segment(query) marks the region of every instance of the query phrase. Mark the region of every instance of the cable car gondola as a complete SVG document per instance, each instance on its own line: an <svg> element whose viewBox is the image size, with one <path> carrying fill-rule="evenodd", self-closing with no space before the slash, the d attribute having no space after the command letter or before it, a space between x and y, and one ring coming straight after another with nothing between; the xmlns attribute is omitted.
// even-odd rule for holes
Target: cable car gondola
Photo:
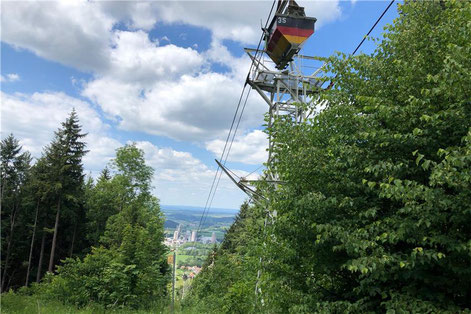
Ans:
<svg viewBox="0 0 471 314"><path fill-rule="evenodd" d="M269 26L268 29L264 29L266 46L265 49L268 55L274 62L277 69L281 70L285 69L289 62L292 61L293 56L298 53L306 39L310 37L314 32L314 25L317 19L313 17L306 17L303 6L302 8L293 0L278 0L277 10L274 17Z"/></svg>

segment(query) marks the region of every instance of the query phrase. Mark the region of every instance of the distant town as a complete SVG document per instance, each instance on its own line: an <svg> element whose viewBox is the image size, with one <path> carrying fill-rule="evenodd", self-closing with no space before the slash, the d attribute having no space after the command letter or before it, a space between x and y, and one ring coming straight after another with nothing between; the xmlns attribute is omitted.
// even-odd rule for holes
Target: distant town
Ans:
<svg viewBox="0 0 471 314"><path fill-rule="evenodd" d="M169 237L165 238L165 245L171 248L177 248L183 244L190 242L198 242L204 244L217 244L218 242L216 238L216 233L213 231L210 237L200 236L199 238L198 235L197 230L189 231L191 230L186 230L186 232L182 232L182 224L179 224L177 228L173 233L173 237Z"/></svg>
<svg viewBox="0 0 471 314"><path fill-rule="evenodd" d="M164 242L171 252L175 252L176 278L175 282L177 294L181 297L187 292L193 278L199 274L208 255L215 247L222 242L225 233L232 223L238 210L214 209L206 216L205 222L200 225L200 221L204 208L182 206L168 206L163 205L162 210L165 215L165 237ZM173 263L173 253L169 257L169 263Z"/></svg>

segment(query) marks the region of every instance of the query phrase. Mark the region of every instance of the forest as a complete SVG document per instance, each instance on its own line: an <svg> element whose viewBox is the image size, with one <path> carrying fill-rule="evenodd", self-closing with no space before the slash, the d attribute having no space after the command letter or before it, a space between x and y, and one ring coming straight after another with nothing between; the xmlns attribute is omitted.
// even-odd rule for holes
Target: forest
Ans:
<svg viewBox="0 0 471 314"><path fill-rule="evenodd" d="M145 164L144 153L133 144L117 149L116 156L102 172L96 180L84 174L82 159L87 152L85 142L86 134L82 133L77 113L73 111L56 132L50 144L44 149L41 157L33 164L30 154L23 150L14 135L7 136L1 143L1 191L2 213L1 219L2 261L1 285L2 292L15 290L24 295L34 294L46 299L55 300L78 307L96 303L104 308L164 308L168 302L167 285L170 279L166 248L163 243L164 233L163 225L164 219L160 211L158 199L151 194L151 180L153 176L153 169ZM8 299L8 295L2 294L2 305Z"/></svg>
<svg viewBox="0 0 471 314"><path fill-rule="evenodd" d="M276 176L281 184L261 180L256 188L261 196L244 203L221 244L210 251L199 273L177 303L176 310L183 313L471 313L471 1L406 1L398 6L398 18L384 29L373 53L354 56L341 53L322 59L326 66L324 82L333 88L315 90L318 96L329 101L324 108L316 108L314 102L302 109L317 113L302 123L281 117L264 130L273 142L272 160L264 175ZM169 310L171 271L167 263L168 249L163 245L164 223L158 200L151 192L153 169L146 165L143 152L131 144L118 149L114 158L96 180L85 176L81 161L87 150L77 113L73 110L35 163L12 134L1 141L1 251L2 308L9 314L21 300L47 300L66 305L75 310L91 309L89 313L118 310L164 312ZM38 310L34 302L18 313Z"/></svg>

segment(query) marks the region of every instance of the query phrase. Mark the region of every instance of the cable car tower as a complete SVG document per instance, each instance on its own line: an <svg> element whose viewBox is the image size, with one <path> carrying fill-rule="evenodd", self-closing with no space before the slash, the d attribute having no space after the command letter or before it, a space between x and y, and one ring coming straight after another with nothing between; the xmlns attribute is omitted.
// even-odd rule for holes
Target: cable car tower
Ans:
<svg viewBox="0 0 471 314"><path fill-rule="evenodd" d="M246 83L262 97L268 105L269 120L268 127L272 126L275 120L280 116L289 116L294 121L301 123L313 113L304 110L308 102L319 101L318 91L323 83L317 76L322 69L321 67L310 74L303 73L304 63L315 58L298 54L303 44L314 32L316 18L306 16L303 8L298 5L294 0L278 0L275 14L267 28L262 28L265 45L263 50L244 48L253 63L248 74ZM218 164L237 186L253 199L259 199L261 194L255 192L256 188L252 184L256 182L242 178L237 182L223 165L218 162ZM270 169L272 158L273 142L270 137L268 150L269 154L267 163L268 167L264 181L270 183L280 183L274 169Z"/></svg>
<svg viewBox="0 0 471 314"><path fill-rule="evenodd" d="M278 0L275 14L267 28L262 28L265 45L264 50L250 49L246 47L245 51L253 62L245 82L262 97L268 105L268 111L269 115L268 128L272 126L278 118L282 116L298 123L304 122L313 112L306 109L308 104L314 102L316 106L308 106L312 108L325 105L324 101L318 95L324 81L317 76L322 70L322 66L309 75L303 72L303 63L307 60L316 60L315 58L298 54L303 44L314 32L315 18L306 16L303 8L298 5L294 0ZM254 201L261 202L266 209L264 228L269 224L269 217L273 223L277 215L276 211L271 211L268 198L253 185L260 180L248 180L244 178L237 179L233 176L233 172L226 168L220 161L216 160L217 164L236 185ZM284 184L279 179L277 172L272 165L275 158L273 154L273 139L269 138L267 169L264 174L263 182L271 185L276 189L279 184ZM257 271L257 282L255 288L256 295L261 294L259 283L262 269ZM261 298L262 306L265 301ZM262 256L259 263L262 264Z"/></svg>

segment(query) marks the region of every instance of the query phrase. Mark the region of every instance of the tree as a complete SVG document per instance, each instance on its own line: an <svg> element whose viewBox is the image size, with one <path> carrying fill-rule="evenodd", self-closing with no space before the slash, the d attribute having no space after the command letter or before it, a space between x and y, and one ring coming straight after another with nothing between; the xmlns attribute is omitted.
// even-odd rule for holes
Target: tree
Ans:
<svg viewBox="0 0 471 314"><path fill-rule="evenodd" d="M33 228L28 259L26 277L25 282L25 286L28 286L30 275L32 261L34 248L38 226L38 224L43 227L44 218L40 216L41 206L44 206L45 200L47 196L47 187L43 185L42 175L45 171L45 162L44 158L40 158L32 168L30 177L27 183L27 188L29 195L29 197L33 199L33 203L35 203L35 211ZM42 261L42 257L44 248L45 235L43 231L42 245L40 261ZM41 271L40 272L41 265L38 265L38 276L37 280L39 280Z"/></svg>
<svg viewBox="0 0 471 314"><path fill-rule="evenodd" d="M305 108L319 113L300 125L287 116L279 118L266 130L273 140L273 169L284 184L276 186L262 183L257 187L269 201L267 209L278 212L275 219L268 218L264 236L252 231L250 242L243 238L253 224L237 220L226 235L224 244L209 257L204 269L194 281L191 291L184 303L203 312L329 313L400 312L428 313L433 312L455 313L469 311L471 307L471 259L469 222L471 218L471 48L470 33L471 3L460 1L409 1L399 6L399 18L386 29L385 37L373 54L354 57L340 54L327 59L326 73L332 73L333 89L321 92L321 97L330 101L321 111L312 104ZM258 283L243 276L261 269ZM257 303L253 308L234 305L237 300L242 304ZM255 300L248 297L256 288L260 296ZM260 263L254 263L249 254L261 256ZM264 212L258 207L259 217Z"/></svg>
<svg viewBox="0 0 471 314"><path fill-rule="evenodd" d="M90 180L86 186L86 193L87 223L87 237L91 246L98 246L100 238L104 235L107 219L119 212L121 195L124 193L124 187L111 177L108 168L104 168L95 186Z"/></svg>
<svg viewBox="0 0 471 314"><path fill-rule="evenodd" d="M66 209L70 209L72 214L74 209L78 208L82 186L84 177L83 172L82 157L86 154L85 143L80 140L87 135L82 133L76 112L73 110L60 129L55 133L55 137L50 145L46 149L44 156L45 161L48 171L46 184L50 187L51 198L55 200L56 206L56 211L53 236L48 271L52 272L56 263L55 256L59 224L62 206L66 204Z"/></svg>
<svg viewBox="0 0 471 314"><path fill-rule="evenodd" d="M471 169L470 149L471 129L471 61L470 23L471 6L469 2L411 2L399 6L399 16L373 54L354 57L341 54L328 59L328 71L335 74L335 88L323 95L330 103L316 116L300 126L287 119L279 119L269 131L275 142L275 167L281 180L287 183L270 193L271 206L278 214L274 225L269 227L270 237L265 251L267 272L262 288L266 307L272 312L396 312L458 312L471 307L471 262L469 244L470 239Z"/></svg>
<svg viewBox="0 0 471 314"><path fill-rule="evenodd" d="M207 258L200 273L195 278L187 295L182 301L184 309L188 309L200 313L246 313L260 310L257 305L255 291L258 273L260 269L260 247L262 246L263 236L262 228L263 224L262 208L258 206L250 206L245 202L241 207L238 215L226 234L224 240L220 246L214 248Z"/></svg>
<svg viewBox="0 0 471 314"><path fill-rule="evenodd" d="M150 307L156 304L165 304L166 286L169 280L169 272L166 260L167 250L163 243L164 232L163 227L163 219L157 199L150 192L153 169L145 164L144 153L134 145L128 145L118 149L116 159L112 162L115 173L114 177L110 178L105 170L96 186L102 184L107 188L116 186L116 190L110 189L104 192L108 195L114 195L113 210L117 211L107 219L105 231L100 240L101 246L97 248L93 248L91 253L86 255L84 259L66 259L63 265L58 268L57 275L48 277L48 281L43 285L47 295L54 296L61 295L64 302L72 303L81 306L93 301L109 307L116 306L127 306L135 308ZM101 189L96 191L101 194Z"/></svg>
<svg viewBox="0 0 471 314"><path fill-rule="evenodd" d="M2 212L2 255L2 272L0 288L1 292L5 289L7 284L6 280L10 264L9 265L12 250L12 246L15 238L15 227L21 208L21 201L24 191L23 186L27 178L30 167L31 157L28 151L20 154L22 149L17 139L11 134L0 142L0 148L1 151L0 156L1 160L0 169L0 174L1 178L0 185L0 197ZM3 247L6 242L6 248Z"/></svg>

